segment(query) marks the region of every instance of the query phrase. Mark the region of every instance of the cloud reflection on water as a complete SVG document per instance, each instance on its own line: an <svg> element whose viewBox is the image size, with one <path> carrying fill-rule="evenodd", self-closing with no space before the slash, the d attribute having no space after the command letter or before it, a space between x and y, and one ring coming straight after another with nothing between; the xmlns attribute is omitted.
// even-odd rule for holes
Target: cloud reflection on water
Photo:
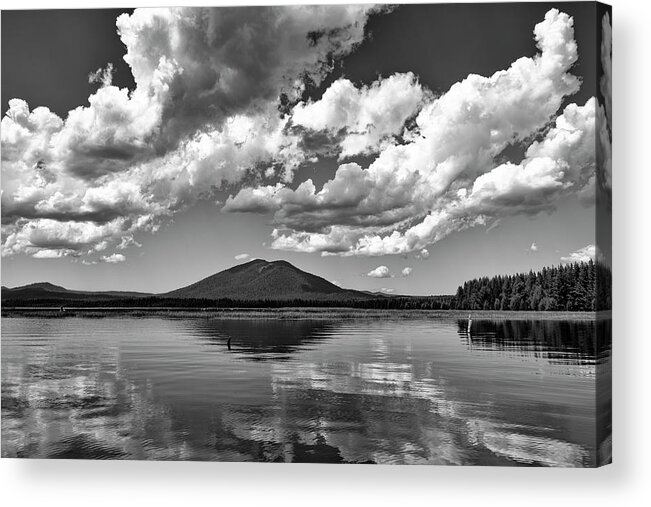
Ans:
<svg viewBox="0 0 651 507"><path fill-rule="evenodd" d="M245 460L455 464L532 464L554 466L590 466L594 453L586 436L579 437L587 408L573 405L589 405L595 367L575 354L576 370L584 373L574 380L562 369L535 381L541 392L519 391L516 384L532 381L532 364L541 357L510 348L508 356L491 355L487 349L477 358L460 343L454 324L389 322L363 323L189 320L185 321L106 319L96 325L102 328L90 334L81 319L63 319L58 333L50 325L36 345L21 335L27 328L17 325L3 342L2 427L3 456L108 458L237 461ZM576 397L556 400L557 388L572 384ZM489 390L481 384L492 378L507 383ZM224 346L229 337L233 341L233 352ZM155 340L141 335L146 329Z"/></svg>

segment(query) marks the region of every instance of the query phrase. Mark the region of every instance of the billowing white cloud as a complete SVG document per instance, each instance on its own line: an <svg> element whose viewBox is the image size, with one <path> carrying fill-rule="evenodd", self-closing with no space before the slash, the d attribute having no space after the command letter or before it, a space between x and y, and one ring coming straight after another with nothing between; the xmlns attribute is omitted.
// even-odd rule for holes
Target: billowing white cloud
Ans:
<svg viewBox="0 0 651 507"><path fill-rule="evenodd" d="M229 196L221 211L228 212L268 213L276 210L278 206L276 199L277 194L282 191L289 192L284 186L279 184L256 187L248 187L243 189L235 196Z"/></svg>
<svg viewBox="0 0 651 507"><path fill-rule="evenodd" d="M395 292L395 289L393 288L384 288L384 287L380 289L380 292L386 293L387 294L391 294Z"/></svg>
<svg viewBox="0 0 651 507"><path fill-rule="evenodd" d="M423 248L416 256L416 258L420 259L424 259L422 260L429 258L430 254L430 253L427 249Z"/></svg>
<svg viewBox="0 0 651 507"><path fill-rule="evenodd" d="M134 245L133 233L140 230L155 230L169 215L211 195L217 189L250 176L288 181L305 156L298 146L300 138L286 132L289 119L277 109L280 94L297 101L307 78L318 85L331 68L331 62L353 50L363 39L366 18L378 8L371 5L341 6L289 6L283 7L138 9L117 19L117 30L126 48L125 58L137 84L133 91L112 86L112 66L93 72L88 79L101 85L88 99L89 104L70 111L64 120L42 106L31 111L25 100L13 99L2 123L2 178L3 256L21 253L44 256L40 247L29 242L33 229L47 227L39 234L54 238L66 235L65 231L83 229L83 237L68 250L69 237L61 241L60 255L84 255L94 250L94 241Z"/></svg>
<svg viewBox="0 0 651 507"><path fill-rule="evenodd" d="M34 258L45 259L49 259L60 258L69 253L70 252L63 249L41 249L36 251L33 255Z"/></svg>
<svg viewBox="0 0 651 507"><path fill-rule="evenodd" d="M388 267L384 265L380 265L367 273L368 278L369 277L378 278L388 278L392 276Z"/></svg>
<svg viewBox="0 0 651 507"><path fill-rule="evenodd" d="M242 253L237 255L236 256L235 254L234 259L239 261L248 259L250 257L248 253Z"/></svg>
<svg viewBox="0 0 651 507"><path fill-rule="evenodd" d="M125 60L131 67L137 87L146 86L155 80L163 62L170 62L180 70L169 83L170 101L166 103L164 115L172 125L167 127L173 132L187 130L187 122L194 126L203 121L213 121L252 110L261 103L276 100L281 91L293 96L302 89L301 75L308 75L317 85L330 69L328 60L347 54L363 39L366 16L376 8L370 5L298 6L241 8L216 8L138 9L131 15L122 14L117 21L118 31L127 48Z"/></svg>
<svg viewBox="0 0 651 507"><path fill-rule="evenodd" d="M422 87L413 73L393 74L385 79L381 79L368 86L356 87L350 80L342 78L334 82L324 93L321 99L314 102L300 103L294 108L292 115L292 123L316 131L326 131L333 137L339 137L340 150L340 158L378 151L390 137L401 133L407 120L412 117L421 109L428 94Z"/></svg>
<svg viewBox="0 0 651 507"><path fill-rule="evenodd" d="M88 77L89 84L98 83L104 86L110 86L112 83L114 69L113 64L109 62L104 68L99 68L95 71L90 73Z"/></svg>
<svg viewBox="0 0 651 507"><path fill-rule="evenodd" d="M529 250L533 252L537 252L538 251L538 247L536 243L534 241L530 246Z"/></svg>
<svg viewBox="0 0 651 507"><path fill-rule="evenodd" d="M594 261L597 255L597 250L595 244L590 244L571 253L567 256L561 257L561 261L564 263L572 263L587 262L590 260Z"/></svg>
<svg viewBox="0 0 651 507"><path fill-rule="evenodd" d="M116 253L106 256L101 256L100 259L101 262L109 263L113 264L123 262L127 259L126 258L123 254Z"/></svg>
<svg viewBox="0 0 651 507"><path fill-rule="evenodd" d="M409 267L404 267L401 272L403 277L405 277L410 276L413 270L413 268Z"/></svg>
<svg viewBox="0 0 651 507"><path fill-rule="evenodd" d="M6 227L8 231L3 244L3 248L7 254L24 253L38 257L51 256L48 254L38 253L43 250L50 251L59 250L62 255L78 256L85 252L94 252L103 250L107 245L107 240L120 235L121 231L127 228L126 219L120 217L102 225L98 225L92 222L70 221L59 221L51 219L36 219Z"/></svg>
<svg viewBox="0 0 651 507"><path fill-rule="evenodd" d="M38 257L79 256L137 245L133 234L142 231L154 232L172 215L202 199L214 199L217 189L234 188L222 211L266 213L273 216L272 248L332 255L376 255L418 253L416 258L428 258L427 246L456 231L479 225L490 226L506 216L552 210L561 197L575 195L589 202L595 191L595 139L600 139L597 158L605 161L601 186L610 188L610 112L593 99L558 110L566 97L576 92L581 82L570 72L578 57L572 18L553 8L533 30L539 52L487 77L472 74L437 97L423 87L412 73L396 74L360 87L343 78L333 82L320 99L299 102L306 78L318 84L330 69L332 60L353 50L363 39L366 20L374 6L294 6L247 9L139 9L118 19L117 26L136 85L132 92L112 86L110 66L90 75L100 85L87 106L76 108L64 120L45 108L30 109L26 102L15 99L2 121L2 255L26 254ZM355 155L376 156L371 162L342 163L333 178L319 189L311 180L292 182L296 169L316 156L305 144L310 135L325 135L341 159ZM529 145L522 161L503 162L503 150L517 144ZM610 58L609 38L602 49L602 58ZM604 33L610 29L609 19L604 19ZM281 93L288 99L278 108Z"/></svg>
<svg viewBox="0 0 651 507"><path fill-rule="evenodd" d="M274 213L273 248L326 254L357 255L401 254L420 250L453 232L477 225L488 225L503 216L525 213L532 214L553 209L559 197L584 191L594 175L595 101L591 98L583 107L572 103L553 121L565 96L577 92L580 82L568 72L577 59L577 47L573 37L573 19L553 8L533 30L540 53L532 58L520 58L508 69L487 77L472 75L451 87L449 91L425 104L416 117L414 127L403 132L404 142L388 143L366 169L353 162L340 166L335 176L318 191L309 179L293 191L280 185L263 188L252 207ZM495 165L495 160L508 145L534 138L540 138L530 144L522 162ZM229 199L225 210L246 211L247 190Z"/></svg>

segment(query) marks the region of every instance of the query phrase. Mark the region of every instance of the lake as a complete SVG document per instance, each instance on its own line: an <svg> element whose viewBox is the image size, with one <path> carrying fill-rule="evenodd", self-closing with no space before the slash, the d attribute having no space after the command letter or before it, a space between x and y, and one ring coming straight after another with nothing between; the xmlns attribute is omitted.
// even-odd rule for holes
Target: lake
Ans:
<svg viewBox="0 0 651 507"><path fill-rule="evenodd" d="M466 323L455 318L431 320L222 320L210 318L41 318L2 318L2 457L355 463L587 467L609 460L610 451L610 321L543 321L475 320L470 337L465 332Z"/></svg>

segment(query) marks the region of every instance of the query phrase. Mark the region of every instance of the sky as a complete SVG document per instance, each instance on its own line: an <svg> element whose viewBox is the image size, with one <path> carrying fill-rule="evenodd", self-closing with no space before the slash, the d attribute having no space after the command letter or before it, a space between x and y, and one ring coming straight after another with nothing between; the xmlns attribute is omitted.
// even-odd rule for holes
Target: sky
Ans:
<svg viewBox="0 0 651 507"><path fill-rule="evenodd" d="M391 8L374 5L39 11L2 11L2 284L10 287L44 280L73 289L167 292L253 258L282 259L344 287L400 294L447 294L469 278L517 272L607 255L595 247L595 200L610 195L610 19L586 3L408 5Z"/></svg>

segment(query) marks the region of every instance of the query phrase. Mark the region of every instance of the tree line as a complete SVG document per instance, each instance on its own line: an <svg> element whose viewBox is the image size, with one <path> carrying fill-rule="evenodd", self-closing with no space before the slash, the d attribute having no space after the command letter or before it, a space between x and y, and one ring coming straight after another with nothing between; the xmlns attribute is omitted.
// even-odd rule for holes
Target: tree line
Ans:
<svg viewBox="0 0 651 507"><path fill-rule="evenodd" d="M224 298L214 299L192 298L163 298L155 296L150 296L133 298L91 299L65 299L61 298L8 300L3 301L3 306L34 307L56 307L60 306L78 308L153 308L198 309L214 309L229 308L238 309L261 308L285 308L289 307L304 308L334 308L338 307L370 309L452 309L454 296L432 296L370 297L366 299L352 299L332 300L299 298L289 299L246 299Z"/></svg>
<svg viewBox="0 0 651 507"><path fill-rule="evenodd" d="M540 272L533 272L477 278L466 282L458 288L454 300L455 308L466 310L502 310L521 311L525 310L544 311L589 311L611 309L611 272L609 267L591 261L543 268Z"/></svg>

